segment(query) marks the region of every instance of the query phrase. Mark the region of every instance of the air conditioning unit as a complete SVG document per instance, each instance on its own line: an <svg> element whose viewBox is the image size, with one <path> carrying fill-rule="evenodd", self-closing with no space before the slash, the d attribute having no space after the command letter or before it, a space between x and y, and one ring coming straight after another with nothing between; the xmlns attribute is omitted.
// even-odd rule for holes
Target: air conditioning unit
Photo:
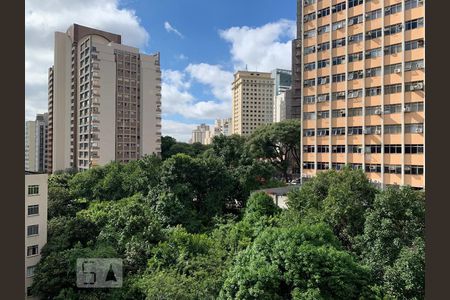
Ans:
<svg viewBox="0 0 450 300"><path fill-rule="evenodd" d="M364 134L368 134L369 132L369 130L367 129L363 129L362 132Z"/></svg>
<svg viewBox="0 0 450 300"><path fill-rule="evenodd" d="M381 109L377 109L373 112L377 115L381 115L382 113Z"/></svg>
<svg viewBox="0 0 450 300"><path fill-rule="evenodd" d="M381 129L376 129L375 133L378 135L382 134L381 133Z"/></svg>
<svg viewBox="0 0 450 300"><path fill-rule="evenodd" d="M418 133L423 133L423 128L419 127L420 128L416 128L415 132Z"/></svg>
<svg viewBox="0 0 450 300"><path fill-rule="evenodd" d="M376 171L377 169L377 167L375 166L369 166L369 169L372 171Z"/></svg>
<svg viewBox="0 0 450 300"><path fill-rule="evenodd" d="M407 171L411 171L411 167L409 166L405 166L404 169L405 173Z"/></svg>
<svg viewBox="0 0 450 300"><path fill-rule="evenodd" d="M401 73L401 68L395 68L394 71L394 73Z"/></svg>
<svg viewBox="0 0 450 300"><path fill-rule="evenodd" d="M411 111L411 107L409 106L405 106L403 110L405 112L410 112Z"/></svg>
<svg viewBox="0 0 450 300"><path fill-rule="evenodd" d="M423 88L423 83L417 83L413 86L415 90L422 90Z"/></svg>
<svg viewBox="0 0 450 300"><path fill-rule="evenodd" d="M389 166L389 170L391 171L395 171L396 169L396 167L394 166Z"/></svg>

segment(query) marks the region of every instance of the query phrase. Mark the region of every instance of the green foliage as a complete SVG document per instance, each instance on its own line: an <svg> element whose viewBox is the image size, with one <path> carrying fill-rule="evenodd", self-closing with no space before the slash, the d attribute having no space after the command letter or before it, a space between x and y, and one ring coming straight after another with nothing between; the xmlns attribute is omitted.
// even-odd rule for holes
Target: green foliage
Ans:
<svg viewBox="0 0 450 300"><path fill-rule="evenodd" d="M193 157L197 157L201 155L210 148L208 145L203 145L200 143L187 144L189 143L178 142L173 138L169 136L163 136L161 142L161 156L163 160L164 160L178 154L185 154Z"/></svg>
<svg viewBox="0 0 450 300"><path fill-rule="evenodd" d="M256 192L252 194L247 202L245 213L245 217L259 218L262 216L272 216L281 211L281 209L277 207L273 200L269 195L264 192Z"/></svg>

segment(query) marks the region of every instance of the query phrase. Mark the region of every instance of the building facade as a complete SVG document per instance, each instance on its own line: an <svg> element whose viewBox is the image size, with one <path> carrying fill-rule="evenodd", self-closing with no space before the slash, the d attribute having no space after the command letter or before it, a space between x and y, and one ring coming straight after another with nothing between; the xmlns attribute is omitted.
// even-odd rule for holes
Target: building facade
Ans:
<svg viewBox="0 0 450 300"><path fill-rule="evenodd" d="M280 117L283 116L282 119L283 121L286 117L286 113L285 92L291 88L292 80L292 73L290 70L276 69L271 72L274 79L273 111L273 122L280 122ZM281 95L283 96L277 99Z"/></svg>
<svg viewBox="0 0 450 300"><path fill-rule="evenodd" d="M273 123L280 122L286 119L287 107L286 98L286 91L285 91L280 94L274 97L274 118Z"/></svg>
<svg viewBox="0 0 450 300"><path fill-rule="evenodd" d="M209 142L211 138L210 136L211 134L210 130L210 126L205 124L200 124L202 125L197 126L197 128L192 131L192 137L190 141L192 143L196 143L207 144L208 140Z"/></svg>
<svg viewBox="0 0 450 300"><path fill-rule="evenodd" d="M301 74L302 82L301 93L302 131L302 176L308 177L326 169L340 169L346 164L365 171L370 180L382 186L397 184L421 188L425 187L425 48L425 0L396 0L374 1L352 0L346 1L324 0L299 1L301 44Z"/></svg>
<svg viewBox="0 0 450 300"><path fill-rule="evenodd" d="M271 73L244 71L239 71L234 74L234 80L232 84L232 134L247 135L252 134L255 129L261 125L268 124L273 122L273 108L274 82L274 78L272 78Z"/></svg>
<svg viewBox="0 0 450 300"><path fill-rule="evenodd" d="M47 161L46 157L47 153L47 141L48 119L48 113L43 114L38 114L35 121L26 121L25 128L25 171L41 172L45 172L47 168Z"/></svg>
<svg viewBox="0 0 450 300"><path fill-rule="evenodd" d="M297 0L297 34L296 38L292 42L292 87L290 91L287 95L287 119L301 119L301 108L302 100L301 102L302 92L302 26L302 20L303 2L308 3L312 1L305 0Z"/></svg>
<svg viewBox="0 0 450 300"><path fill-rule="evenodd" d="M39 299L31 295L30 286L31 286L36 266L41 257L41 250L47 241L47 193L48 184L47 186L48 175L44 174L29 172L25 171L25 176L25 271L25 299Z"/></svg>
<svg viewBox="0 0 450 300"><path fill-rule="evenodd" d="M74 24L65 33L55 32L54 64L49 70L49 151L48 158L51 171L73 168L83 170L113 161L126 162L138 159L144 155L154 153L159 155L161 150L161 77L159 53L152 55L144 55L136 48L121 44L121 36L116 34Z"/></svg>

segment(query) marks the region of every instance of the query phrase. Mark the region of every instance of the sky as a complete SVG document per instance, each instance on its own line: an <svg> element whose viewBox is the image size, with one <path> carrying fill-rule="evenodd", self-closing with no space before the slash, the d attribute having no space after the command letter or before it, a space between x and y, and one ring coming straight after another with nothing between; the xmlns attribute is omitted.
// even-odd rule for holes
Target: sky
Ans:
<svg viewBox="0 0 450 300"><path fill-rule="evenodd" d="M53 62L54 31L64 31L73 23L121 34L123 44L140 48L141 52L149 54L159 52L161 56L162 84L162 134L174 137L180 141L188 141L194 128L201 123L213 124L215 119L231 117L231 85L235 71L244 69L268 72L276 68L291 69L291 41L295 36L296 0L44 0L25 0L25 120L33 120L36 114L47 111L47 79L48 69Z"/></svg>

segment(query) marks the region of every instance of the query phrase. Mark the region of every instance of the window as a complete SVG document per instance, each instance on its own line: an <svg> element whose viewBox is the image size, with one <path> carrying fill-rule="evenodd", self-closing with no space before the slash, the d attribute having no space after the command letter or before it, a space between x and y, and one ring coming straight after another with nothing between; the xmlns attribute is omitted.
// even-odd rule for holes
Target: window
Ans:
<svg viewBox="0 0 450 300"><path fill-rule="evenodd" d="M345 117L346 113L345 115L345 109L334 109L336 110L332 110L332 117L334 118Z"/></svg>
<svg viewBox="0 0 450 300"><path fill-rule="evenodd" d="M329 136L329 129L327 128L321 128L317 129L317 136Z"/></svg>
<svg viewBox="0 0 450 300"><path fill-rule="evenodd" d="M307 137L311 137L315 135L315 133L314 129L304 129L303 132L303 136Z"/></svg>
<svg viewBox="0 0 450 300"><path fill-rule="evenodd" d="M339 135L345 135L346 132L345 127L339 127L335 128L332 128L332 135L336 136Z"/></svg>
<svg viewBox="0 0 450 300"><path fill-rule="evenodd" d="M423 166L411 165L405 165L404 169L404 173L408 175L423 175L424 173L424 168Z"/></svg>
<svg viewBox="0 0 450 300"><path fill-rule="evenodd" d="M329 146L327 145L317 145L317 153L329 153Z"/></svg>
<svg viewBox="0 0 450 300"><path fill-rule="evenodd" d="M381 48L374 48L376 49L371 49L366 51L365 56L366 59L372 59L370 58L380 57L382 55L382 51Z"/></svg>
<svg viewBox="0 0 450 300"><path fill-rule="evenodd" d="M28 195L39 195L39 185L29 185L28 188Z"/></svg>
<svg viewBox="0 0 450 300"><path fill-rule="evenodd" d="M31 245L33 246L28 246L27 249L27 256L31 256L40 254L38 252L38 245Z"/></svg>
<svg viewBox="0 0 450 300"><path fill-rule="evenodd" d="M306 153L314 153L315 151L315 146L313 145L304 145L303 148L303 152Z"/></svg>
<svg viewBox="0 0 450 300"><path fill-rule="evenodd" d="M317 165L317 169L320 170L325 170L329 169L329 163L323 162L318 162Z"/></svg>
<svg viewBox="0 0 450 300"><path fill-rule="evenodd" d="M362 89L358 89L356 90L349 90L348 93L348 99L350 99L359 98L363 96L363 91Z"/></svg>
<svg viewBox="0 0 450 300"><path fill-rule="evenodd" d="M304 96L303 102L304 104L308 104L315 103L315 96Z"/></svg>
<svg viewBox="0 0 450 300"><path fill-rule="evenodd" d="M381 17L382 16L382 12L381 9L376 9L378 10L371 11L367 13L366 12L365 18L366 16L366 21L368 21L376 19Z"/></svg>
<svg viewBox="0 0 450 300"><path fill-rule="evenodd" d="M311 62L313 63L306 63L304 66L304 71L310 71L315 69L315 62Z"/></svg>
<svg viewBox="0 0 450 300"><path fill-rule="evenodd" d="M330 49L330 44L329 42L325 42L325 43L318 44L317 47L317 52L320 52L325 51L329 49Z"/></svg>
<svg viewBox="0 0 450 300"><path fill-rule="evenodd" d="M362 164L355 163L351 163L353 164L350 164L350 167L354 170L362 170Z"/></svg>
<svg viewBox="0 0 450 300"><path fill-rule="evenodd" d="M324 68L328 66L329 66L330 62L330 60L328 59L324 59L326 60L321 60L317 62L317 68L319 69Z"/></svg>
<svg viewBox="0 0 450 300"><path fill-rule="evenodd" d="M39 233L39 225L37 224L35 225L31 225L27 226L27 236L38 235Z"/></svg>
<svg viewBox="0 0 450 300"><path fill-rule="evenodd" d="M401 74L402 72L402 64L400 63L398 64L394 64L388 65L384 67L385 75L394 74Z"/></svg>
<svg viewBox="0 0 450 300"><path fill-rule="evenodd" d="M332 25L332 29L333 31L336 30L344 28L346 25L346 20L341 20L343 21L338 21L333 23Z"/></svg>
<svg viewBox="0 0 450 300"><path fill-rule="evenodd" d="M349 63L357 61L359 61L363 60L363 52L356 52L358 53L353 53L348 55L348 59Z"/></svg>
<svg viewBox="0 0 450 300"><path fill-rule="evenodd" d="M345 46L346 42L346 38L340 38L342 39L333 40L332 43L332 48L336 48L338 47Z"/></svg>
<svg viewBox="0 0 450 300"><path fill-rule="evenodd" d="M417 133L422 134L424 132L424 128L423 123L419 123L415 124L405 124L405 133Z"/></svg>
<svg viewBox="0 0 450 300"><path fill-rule="evenodd" d="M417 60L413 61L410 61L405 63L405 71L412 71L422 69L425 67L424 60Z"/></svg>
<svg viewBox="0 0 450 300"><path fill-rule="evenodd" d="M363 41L363 33L359 33L359 34L352 35L348 37L348 43L349 45L355 43L357 43Z"/></svg>
<svg viewBox="0 0 450 300"><path fill-rule="evenodd" d="M385 46L384 51L384 55L390 55L402 52L402 44L395 44L393 45Z"/></svg>
<svg viewBox="0 0 450 300"><path fill-rule="evenodd" d="M318 111L317 114L317 119L320 119L329 118L329 111L327 110L323 111Z"/></svg>
<svg viewBox="0 0 450 300"><path fill-rule="evenodd" d="M316 35L316 30L314 29L310 30L304 32L304 37L305 39L313 37L317 36Z"/></svg>
<svg viewBox="0 0 450 300"><path fill-rule="evenodd" d="M398 3L390 6L385 7L385 16L386 16L398 13L402 11L402 3Z"/></svg>
<svg viewBox="0 0 450 300"><path fill-rule="evenodd" d="M423 0L406 0L405 3L405 10L407 10L415 8L421 6L423 6L424 3Z"/></svg>
<svg viewBox="0 0 450 300"><path fill-rule="evenodd" d="M29 205L27 208L28 212L28 216L34 215L38 215L39 213L39 205Z"/></svg>
<svg viewBox="0 0 450 300"><path fill-rule="evenodd" d="M332 81L333 83L338 82L346 81L345 80L345 73L340 73L342 74L336 74L332 75ZM344 96L345 98L345 93Z"/></svg>
<svg viewBox="0 0 450 300"><path fill-rule="evenodd" d="M380 135L381 133L381 126L379 125L375 125L377 126L366 126L363 132L367 135Z"/></svg>
<svg viewBox="0 0 450 300"><path fill-rule="evenodd" d="M370 107L366 107L365 111L365 115L367 116L372 115L381 115L382 112L381 107L382 106L368 106Z"/></svg>
<svg viewBox="0 0 450 300"><path fill-rule="evenodd" d="M384 108L384 114L389 114L400 113L402 111L402 107L401 104L393 104L391 105L385 105Z"/></svg>
<svg viewBox="0 0 450 300"><path fill-rule="evenodd" d="M349 108L348 111L348 115L349 117L362 116L362 108L360 107L358 108Z"/></svg>
<svg viewBox="0 0 450 300"><path fill-rule="evenodd" d="M423 39L419 39L417 40L409 41L405 42L405 51L417 49L419 48L423 48L425 45L425 41Z"/></svg>
<svg viewBox="0 0 450 300"><path fill-rule="evenodd" d="M362 0L350 0L348 1L349 7L350 8L351 8L355 6L363 4L364 1Z"/></svg>
<svg viewBox="0 0 450 300"><path fill-rule="evenodd" d="M418 19L417 19L405 22L405 31L412 30L418 28L420 28L424 26L424 18L420 18Z"/></svg>
<svg viewBox="0 0 450 300"><path fill-rule="evenodd" d="M345 63L345 56L340 56L338 57L333 57L332 60L332 65L337 65Z"/></svg>
<svg viewBox="0 0 450 300"><path fill-rule="evenodd" d="M316 17L316 16L315 12L308 14L304 16L304 23L306 23L315 19Z"/></svg>
<svg viewBox="0 0 450 300"><path fill-rule="evenodd" d="M371 40L382 36L382 31L380 27L379 29L377 29L366 32L366 40Z"/></svg>
<svg viewBox="0 0 450 300"><path fill-rule="evenodd" d="M319 35L326 33L330 31L330 25L329 24L322 26L318 27L317 32L318 36Z"/></svg>
<svg viewBox="0 0 450 300"><path fill-rule="evenodd" d="M348 148L348 152L351 153L362 153L362 146L360 145L349 145Z"/></svg>
<svg viewBox="0 0 450 300"><path fill-rule="evenodd" d="M423 154L424 152L424 145L422 144L412 144L410 145L405 145L405 154Z"/></svg>
<svg viewBox="0 0 450 300"><path fill-rule="evenodd" d="M402 24L393 24L395 25L386 26L384 29L384 35L387 36L392 35L398 33L402 31Z"/></svg>
<svg viewBox="0 0 450 300"><path fill-rule="evenodd" d="M323 77L318 77L317 80L317 85L324 85L329 83L330 81L330 80L329 76L321 76Z"/></svg>
<svg viewBox="0 0 450 300"><path fill-rule="evenodd" d="M365 171L365 172L372 173L380 173L381 171L381 165L379 164L366 164Z"/></svg>
<svg viewBox="0 0 450 300"><path fill-rule="evenodd" d="M345 164L343 163L334 163L333 161L332 165L332 169L339 170L343 169Z"/></svg>
<svg viewBox="0 0 450 300"><path fill-rule="evenodd" d="M380 150L382 149L381 145L366 145L365 147L365 151L363 152L373 154L379 153L383 152Z"/></svg>
<svg viewBox="0 0 450 300"><path fill-rule="evenodd" d="M332 95L332 100L345 100L345 93L344 91L340 91L338 92L333 92Z"/></svg>
<svg viewBox="0 0 450 300"><path fill-rule="evenodd" d="M402 92L402 84L394 84L392 85L385 85L384 90L384 94L387 95L391 94L400 93Z"/></svg>
<svg viewBox="0 0 450 300"><path fill-rule="evenodd" d="M332 6L332 13L336 13L338 12L346 9L346 2L342 2Z"/></svg>
<svg viewBox="0 0 450 300"><path fill-rule="evenodd" d="M325 94L323 94L317 95L317 101L318 103L323 102L329 101L329 94L327 93Z"/></svg>
<svg viewBox="0 0 450 300"><path fill-rule="evenodd" d="M381 67L375 67L377 68L372 68L366 69L366 76L367 78L380 76L381 74Z"/></svg>
<svg viewBox="0 0 450 300"><path fill-rule="evenodd" d="M397 144L388 145L390 144L384 146L384 153L389 154L401 154L402 152L402 146Z"/></svg>
<svg viewBox="0 0 450 300"><path fill-rule="evenodd" d="M304 112L303 115L303 119L306 120L311 120L315 119L315 112Z"/></svg>
<svg viewBox="0 0 450 300"><path fill-rule="evenodd" d="M384 173L389 174L400 174L402 173L402 169L401 165L385 165L384 168Z"/></svg>
<svg viewBox="0 0 450 300"><path fill-rule="evenodd" d="M349 18L348 21L348 26L350 26L358 24L363 22L363 16L362 14L354 17Z"/></svg>
<svg viewBox="0 0 450 300"><path fill-rule="evenodd" d="M363 132L362 126L359 126L355 127L348 127L348 135L361 135Z"/></svg>
<svg viewBox="0 0 450 300"><path fill-rule="evenodd" d="M315 86L315 79L308 79L304 80L304 82L303 86L306 87L311 87Z"/></svg>
<svg viewBox="0 0 450 300"><path fill-rule="evenodd" d="M384 134L400 134L402 132L402 128L401 125L384 125Z"/></svg>
<svg viewBox="0 0 450 300"><path fill-rule="evenodd" d="M315 0L304 0L304 6L307 6L315 3Z"/></svg>
<svg viewBox="0 0 450 300"><path fill-rule="evenodd" d="M363 70L358 70L356 71L348 72L348 81L352 80L361 79L364 77L363 74ZM345 78L344 79L345 81Z"/></svg>
<svg viewBox="0 0 450 300"><path fill-rule="evenodd" d="M405 83L405 92L407 92L412 91L410 92L417 91L424 91L424 82L422 81L414 81L416 82L411 82Z"/></svg>
<svg viewBox="0 0 450 300"><path fill-rule="evenodd" d="M36 266L34 265L35 266L31 266L27 267L27 277L33 277L35 272Z"/></svg>
<svg viewBox="0 0 450 300"><path fill-rule="evenodd" d="M405 112L419 112L424 111L424 102L413 102L411 103L406 103L405 106Z"/></svg>
<svg viewBox="0 0 450 300"><path fill-rule="evenodd" d="M316 49L316 47L315 46L312 46L304 48L304 54L307 55L313 53L315 53Z"/></svg>
<svg viewBox="0 0 450 300"><path fill-rule="evenodd" d="M322 9L317 12L317 18L320 18L330 15L330 8L328 7L329 8Z"/></svg>
<svg viewBox="0 0 450 300"><path fill-rule="evenodd" d="M332 153L345 153L345 145L333 145L332 148Z"/></svg>
<svg viewBox="0 0 450 300"><path fill-rule="evenodd" d="M303 165L303 169L315 169L315 163L313 162L304 162Z"/></svg>

